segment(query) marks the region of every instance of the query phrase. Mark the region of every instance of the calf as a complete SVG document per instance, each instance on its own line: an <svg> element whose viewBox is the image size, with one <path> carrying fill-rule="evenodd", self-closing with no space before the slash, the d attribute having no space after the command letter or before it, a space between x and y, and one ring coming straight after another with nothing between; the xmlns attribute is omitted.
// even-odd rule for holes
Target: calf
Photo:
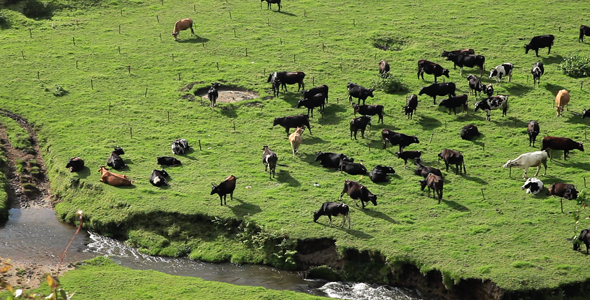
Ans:
<svg viewBox="0 0 590 300"><path fill-rule="evenodd" d="M275 177L275 172L278 159L278 157L275 152L271 150L265 145L262 150L263 150L262 161L265 166L265 173L269 168L269 180L271 177Z"/></svg>
<svg viewBox="0 0 590 300"><path fill-rule="evenodd" d="M126 165L123 160L120 156L121 155L125 154L124 150L121 147L117 146L114 150L109 157L107 161L107 165L117 170L126 167Z"/></svg>
<svg viewBox="0 0 590 300"><path fill-rule="evenodd" d="M512 81L511 80L512 75L512 71L514 67L512 63L504 63L501 65L499 65L492 69L491 69L489 77L490 79L494 77L497 82L501 82L503 77L508 77L508 82Z"/></svg>
<svg viewBox="0 0 590 300"><path fill-rule="evenodd" d="M481 93L486 91L486 86L483 84L481 82L479 78L472 74L470 74L467 78L470 89L470 94L473 92L475 96L477 96L477 92L480 92L481 95Z"/></svg>
<svg viewBox="0 0 590 300"><path fill-rule="evenodd" d="M460 75L462 75L462 71L463 67L467 67L471 68L475 67L479 67L480 71L480 75L481 77L483 72L485 61L485 57L481 55L467 54L459 54L458 56L452 55L448 55L447 60L453 61L456 65L460 67Z"/></svg>
<svg viewBox="0 0 590 300"><path fill-rule="evenodd" d="M341 160L339 166L338 170L342 172L345 172L351 175L366 175L367 171L366 167L360 163L348 162L350 161Z"/></svg>
<svg viewBox="0 0 590 300"><path fill-rule="evenodd" d="M492 96L475 103L475 113L479 108L486 112L487 115L486 120L490 121L491 110L495 110L501 108L503 112L503 116L506 116L507 111L508 107L507 100L508 102L508 95L500 95L496 96Z"/></svg>
<svg viewBox="0 0 590 300"><path fill-rule="evenodd" d="M407 160L410 159L417 161L415 160L420 160L422 152L420 151L405 151L401 152L395 152L395 155L399 158L404 160L404 168L406 168Z"/></svg>
<svg viewBox="0 0 590 300"><path fill-rule="evenodd" d="M542 62L536 62L535 64L534 62L532 69L531 68L531 72L533 79L533 85L537 84L538 87L540 84L540 78L544 73L544 66Z"/></svg>
<svg viewBox="0 0 590 300"><path fill-rule="evenodd" d="M486 86L485 92L488 97L492 97L494 92L494 89L492 84L491 83Z"/></svg>
<svg viewBox="0 0 590 300"><path fill-rule="evenodd" d="M399 152L402 152L404 148L408 146L413 143L419 143L419 139L415 136L411 136L401 133L396 132L392 130L386 129L382 129L382 143L383 149L386 149L386 142L389 142L392 146L399 145Z"/></svg>
<svg viewBox="0 0 590 300"><path fill-rule="evenodd" d="M211 87L208 91L207 95L210 102L210 107L212 107L216 106L216 101L219 95L218 90L220 86L220 83L216 82L214 82Z"/></svg>
<svg viewBox="0 0 590 300"><path fill-rule="evenodd" d="M354 138L356 141L357 137L357 131L360 130L361 132L361 136L364 140L364 133L367 125L371 126L371 117L369 116L361 116L350 121L350 135L352 140L353 134L354 131Z"/></svg>
<svg viewBox="0 0 590 300"><path fill-rule="evenodd" d="M569 138L561 137L557 137L547 136L542 139L542 150L564 150L564 161L568 156L569 151L577 149L584 152L583 144L576 142ZM552 155L553 154L549 153L550 157L552 161Z"/></svg>
<svg viewBox="0 0 590 300"><path fill-rule="evenodd" d="M352 99L353 97L358 99L358 103L356 104L360 104L361 99L363 101L363 105L365 104L365 100L369 97L374 97L373 93L374 89L368 89L355 83L350 82L347 84L347 88L349 93L349 102L352 103Z"/></svg>
<svg viewBox="0 0 590 300"><path fill-rule="evenodd" d="M445 163L446 167L446 171L448 172L449 165L452 164L456 165L456 174L459 174L461 171L461 165L463 169L463 174L466 174L466 170L463 155L458 151L452 150L445 148L438 155L438 157L443 159Z"/></svg>
<svg viewBox="0 0 590 300"><path fill-rule="evenodd" d="M379 63L379 72L381 76L381 77L386 78L389 76L390 67L387 61L383 60L382 59Z"/></svg>
<svg viewBox="0 0 590 300"><path fill-rule="evenodd" d="M455 91L456 87L455 83L451 82L446 82L448 83L435 83L427 87L422 87L419 93L419 95L425 94L429 96L433 97L433 104L436 104L436 96L440 96L449 95L455 96Z"/></svg>
<svg viewBox="0 0 590 300"><path fill-rule="evenodd" d="M320 216L326 215L329 219L329 226L332 227L332 216L336 217L342 215L342 222L341 227L343 227L348 219L348 228L350 229L351 224L350 223L349 208L346 204L342 203L332 202L326 202L322 204L321 208L314 213L314 222L317 222Z"/></svg>
<svg viewBox="0 0 590 300"><path fill-rule="evenodd" d="M173 157L164 156L160 157L157 157L157 162L159 165L174 166L182 164L180 163L182 162L177 159Z"/></svg>
<svg viewBox="0 0 590 300"><path fill-rule="evenodd" d="M444 49L440 57L447 57L447 60L450 60L454 62L454 68L455 70L457 65L456 62L458 57L462 54L475 54L475 53L474 49L463 49L461 50L446 51Z"/></svg>
<svg viewBox="0 0 590 300"><path fill-rule="evenodd" d="M352 104L355 116L356 116L356 112L362 115L370 115L368 116L378 115L379 117L378 123L383 123L384 108L383 105L358 105Z"/></svg>
<svg viewBox="0 0 590 300"><path fill-rule="evenodd" d="M508 160L507 163L503 165L503 168L510 168L510 177L511 175L511 168L514 167L520 168L524 170L523 174L523 178L527 178L528 167L537 167L537 171L534 176L536 177L541 169L542 164L545 168L543 176L547 175L546 174L547 166L547 158L548 156L546 151L534 151L536 152L525 153L513 160Z"/></svg>
<svg viewBox="0 0 590 300"><path fill-rule="evenodd" d="M582 117L583 119L587 117L589 117L590 119L590 110L584 109L583 110Z"/></svg>
<svg viewBox="0 0 590 300"><path fill-rule="evenodd" d="M590 27L585 25L581 25L580 27L579 42L584 42L584 36L590 36Z"/></svg>
<svg viewBox="0 0 590 300"><path fill-rule="evenodd" d="M177 139L171 144L172 153L177 155L181 154L185 154L188 150L189 148L188 141L185 139Z"/></svg>
<svg viewBox="0 0 590 300"><path fill-rule="evenodd" d="M417 175L421 176L425 178L431 173L442 177L442 172L438 169L436 168L423 165L420 160L416 160L415 163L417 167L415 171L415 175Z"/></svg>
<svg viewBox="0 0 590 300"><path fill-rule="evenodd" d="M167 179L165 178L169 176L167 172L163 169L161 170L153 170L150 177L150 180L149 180L151 184L158 187L163 186L167 186L169 185L166 180Z"/></svg>
<svg viewBox="0 0 590 300"><path fill-rule="evenodd" d="M538 122L534 120L531 120L528 124L527 128L527 132L529 136L529 146L533 145L532 146L534 147L536 139L540 131L540 128Z"/></svg>
<svg viewBox="0 0 590 300"><path fill-rule="evenodd" d="M407 114L408 118L408 119L412 119L414 113L417 107L418 103L418 96L414 94L413 94L409 96L406 102L406 106L403 106L403 108L406 116Z"/></svg>
<svg viewBox="0 0 590 300"><path fill-rule="evenodd" d="M590 244L590 230L588 229L583 229L578 236L574 238L573 245L573 250L577 251L581 250L581 248L580 244L583 242L586 246L587 250L587 254L589 254Z"/></svg>
<svg viewBox="0 0 590 300"><path fill-rule="evenodd" d="M292 133L289 137L289 142L290 142L293 153L293 157L295 157L296 153L298 153L298 149L302 142L302 134L305 128L297 127L294 133Z"/></svg>
<svg viewBox="0 0 590 300"><path fill-rule="evenodd" d="M473 124L467 124L469 125L465 125L461 130L460 135L462 139L467 140L471 140L476 137L480 135L480 133L477 126Z"/></svg>
<svg viewBox="0 0 590 300"><path fill-rule="evenodd" d="M463 110L466 114L468 111L468 98L467 94L463 94L461 95L455 96L451 96L447 99L442 100L439 104L439 106L443 106L448 108L449 110L449 115L451 112L451 108L456 116L456 108L459 107L463 107Z"/></svg>
<svg viewBox="0 0 590 300"><path fill-rule="evenodd" d="M310 89L308 90L304 90L302 93L304 98L310 98L319 93L324 95L325 97L325 102L328 103L329 87L326 85L322 85Z"/></svg>
<svg viewBox="0 0 590 300"><path fill-rule="evenodd" d="M538 53L538 49L548 47L548 56L550 53L551 47L553 44L555 36L551 35L539 35L541 36L536 36L532 38L529 44L525 44L525 54L528 54L529 50L534 50L536 54L537 58L539 56Z"/></svg>
<svg viewBox="0 0 590 300"><path fill-rule="evenodd" d="M69 168L69 171L72 172L78 172L84 169L84 160L79 157L73 157L75 158L70 158L66 166L66 168Z"/></svg>
<svg viewBox="0 0 590 300"><path fill-rule="evenodd" d="M570 184L562 183L553 183L548 189L547 196L558 196L566 199L571 200L577 199L578 193L574 185Z"/></svg>
<svg viewBox="0 0 590 300"><path fill-rule="evenodd" d="M320 93L318 93L308 98L300 99L295 107L299 108L303 106L307 108L308 109L308 113L307 114L309 115L311 110L311 117L313 117L313 112L314 108L318 107L320 108L320 112L323 116L323 114L325 103L325 99L326 99L324 95Z"/></svg>
<svg viewBox="0 0 590 300"><path fill-rule="evenodd" d="M543 189L544 185L543 182L535 177L532 178L528 178L525 183L521 188L523 190L527 189L526 190L526 194L531 193L535 195L540 193L539 192Z"/></svg>
<svg viewBox="0 0 590 300"><path fill-rule="evenodd" d="M442 177L434 174L433 173L429 173L424 180L420 180L421 190L423 191L426 186L428 186L428 195L430 198L430 193L432 189L433 191L433 197L434 195L435 191L438 196L438 200L439 200L438 204L440 204L443 196L443 189L444 181Z"/></svg>
<svg viewBox="0 0 590 300"><path fill-rule="evenodd" d="M437 81L437 77L444 76L448 77L449 79L449 70L444 68L438 64L427 60L419 60L418 63L418 80L421 76L424 81L424 73L434 75L434 80L436 84Z"/></svg>
<svg viewBox="0 0 590 300"><path fill-rule="evenodd" d="M375 183L381 182L385 182L389 179L387 179L387 175L391 175L395 174L395 170L392 167L380 165L378 165L374 167L374 168L369 174L370 179Z"/></svg>
<svg viewBox="0 0 590 300"><path fill-rule="evenodd" d="M320 161L320 163L323 167L330 168L334 168L339 169L341 161L354 162L354 159L348 157L344 154L340 153L340 154L328 152L326 153L319 151L316 156L315 161Z"/></svg>
<svg viewBox="0 0 590 300"><path fill-rule="evenodd" d="M293 116L279 117L275 118L273 122L273 127L277 125L284 127L287 134L287 138L289 135L289 129L292 128L302 127L303 129L306 125L311 135L312 133L310 127L309 119L309 115L295 115L297 116Z"/></svg>
<svg viewBox="0 0 590 300"><path fill-rule="evenodd" d="M132 181L131 180L128 176L120 174L113 173L107 170L105 166L100 166L99 170L97 171L102 174L101 175L100 181L108 184L114 186L128 186L132 185Z"/></svg>
<svg viewBox="0 0 590 300"><path fill-rule="evenodd" d="M217 194L219 195L220 199L221 206L226 205L227 205L226 200L227 193L228 194L230 194L230 199L233 200L233 193L235 189L236 185L236 179L237 179L234 175L230 175L223 181L218 185L213 184L212 182L212 190L210 194L210 195Z"/></svg>
<svg viewBox="0 0 590 300"><path fill-rule="evenodd" d="M363 210L365 207L365 202L372 202L377 207L377 195L372 194L366 187L355 181L347 180L346 179L343 190L341 193L339 200L342 200L343 193L346 193L354 200L360 199ZM359 206L358 204L355 200L355 205Z"/></svg>
<svg viewBox="0 0 590 300"><path fill-rule="evenodd" d="M561 114L565 106L569 104L570 99L570 95L568 91L564 89L563 89L558 92L555 99L557 114L558 118Z"/></svg>

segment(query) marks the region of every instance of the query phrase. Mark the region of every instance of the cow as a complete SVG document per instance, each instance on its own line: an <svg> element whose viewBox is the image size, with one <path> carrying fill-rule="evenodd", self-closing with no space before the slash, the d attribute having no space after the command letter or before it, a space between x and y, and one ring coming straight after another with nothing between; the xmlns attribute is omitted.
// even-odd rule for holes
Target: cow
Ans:
<svg viewBox="0 0 590 300"><path fill-rule="evenodd" d="M169 177L168 173L163 169L161 170L153 170L150 177L150 180L149 180L151 184L158 187L162 186L166 186L170 185L167 182L166 177Z"/></svg>
<svg viewBox="0 0 590 300"><path fill-rule="evenodd" d="M75 158L70 158L67 164L66 163L66 168L69 168L69 171L72 172L78 172L83 170L84 168L84 160L79 157L73 157Z"/></svg>
<svg viewBox="0 0 590 300"><path fill-rule="evenodd" d="M392 146L399 145L399 152L402 152L404 148L408 146L413 143L419 143L419 139L415 136L411 136L401 133L396 132L392 130L386 129L382 129L382 145L383 149L386 149L386 142L389 142Z"/></svg>
<svg viewBox="0 0 590 300"><path fill-rule="evenodd" d="M267 9L271 9L271 4L277 4L278 8L279 13L280 12L281 6L281 0L261 0L261 3L265 1L267 2Z"/></svg>
<svg viewBox="0 0 590 300"><path fill-rule="evenodd" d="M185 139L177 139L171 144L172 153L177 155L181 154L185 154L188 150L189 148L188 141Z"/></svg>
<svg viewBox="0 0 590 300"><path fill-rule="evenodd" d="M536 151L522 154L513 160L508 160L506 164L503 165L503 168L510 168L510 172L509 174L511 177L511 168L514 167L520 168L524 170L523 174L523 178L527 178L528 167L537 167L537 171L534 176L535 177L537 176L541 168L541 165L543 165L545 169L543 176L547 175L546 174L547 166L547 159L548 155L546 151Z"/></svg>
<svg viewBox="0 0 590 300"><path fill-rule="evenodd" d="M267 82L270 82L271 84L272 89L273 93L273 97L278 97L280 93L280 89L281 83L276 76L277 75L273 76L274 73L269 75L269 78Z"/></svg>
<svg viewBox="0 0 590 300"><path fill-rule="evenodd" d="M298 153L299 146L301 145L302 141L302 136L301 136L305 128L297 127L294 133L292 133L289 137L289 142L290 142L293 153L293 157L295 158L296 153Z"/></svg>
<svg viewBox="0 0 590 300"><path fill-rule="evenodd" d="M306 125L308 129L310 134L312 134L309 121L309 115L305 115L303 114L301 115L290 116L282 117L278 117L274 119L273 123L273 127L277 125L284 127L288 138L289 135L289 129L292 128L302 127L303 129Z"/></svg>
<svg viewBox="0 0 590 300"><path fill-rule="evenodd" d="M471 68L475 67L479 67L480 71L480 77L481 77L484 69L485 61L485 57L481 55L466 54L452 55L452 54L447 57L447 61L448 60L454 61L455 65L460 67L460 76L462 73L463 67L467 67Z"/></svg>
<svg viewBox="0 0 590 300"><path fill-rule="evenodd" d="M353 131L354 133L354 138L356 141L357 137L357 131L360 130L361 132L361 136L364 140L364 133L367 125L371 126L371 117L369 116L363 116L355 118L354 119L350 121L350 134L351 140L353 137Z"/></svg>
<svg viewBox="0 0 590 300"><path fill-rule="evenodd" d="M108 184L114 186L128 186L132 185L132 181L131 180L128 176L120 174L113 173L109 171L108 170L105 166L100 166L99 170L97 171L102 174L101 175L100 181Z"/></svg>
<svg viewBox="0 0 590 300"><path fill-rule="evenodd" d="M544 66L542 62L535 62L532 67L531 72L533 79L533 86L535 86L535 83L538 87L540 84L540 79L541 77L544 73Z"/></svg>
<svg viewBox="0 0 590 300"><path fill-rule="evenodd" d="M584 36L590 36L590 27L585 25L581 25L580 27L579 42L584 42Z"/></svg>
<svg viewBox="0 0 590 300"><path fill-rule="evenodd" d="M543 189L544 185L542 181L535 177L531 177L533 178L528 178L524 184L521 188L523 190L527 189L526 190L526 194L531 193L535 195L538 194Z"/></svg>
<svg viewBox="0 0 590 300"><path fill-rule="evenodd" d="M512 63L504 63L500 65L499 65L494 68L491 69L489 77L490 79L494 77L496 81L497 82L501 82L503 77L508 77L508 82L512 81L511 80L512 75L512 71L514 67Z"/></svg>
<svg viewBox="0 0 590 300"><path fill-rule="evenodd" d="M525 44L525 54L528 54L529 50L534 50L538 58L538 51L540 48L544 48L548 47L548 54L549 56L551 50L551 46L553 45L555 36L551 35L539 35L541 36L536 36L532 38L529 44Z"/></svg>
<svg viewBox="0 0 590 300"><path fill-rule="evenodd" d="M340 153L339 154L330 152L326 152L326 153L319 151L315 157L315 161L320 161L320 163L323 167L339 169L340 167L340 161L354 162L354 159L349 157L344 154Z"/></svg>
<svg viewBox="0 0 590 300"><path fill-rule="evenodd" d="M485 92L488 97L492 97L494 92L493 83L492 85L491 83L486 86Z"/></svg>
<svg viewBox="0 0 590 300"><path fill-rule="evenodd" d="M387 78L389 75L390 67L387 61L383 60L382 59L379 63L379 72L382 78Z"/></svg>
<svg viewBox="0 0 590 300"><path fill-rule="evenodd" d="M314 108L319 107L320 111L320 112L323 116L323 114L325 103L325 95L320 93L318 93L308 98L300 99L295 107L299 108L303 106L307 108L308 109L308 113L307 114L309 115L311 110L311 117L313 117L313 112Z"/></svg>
<svg viewBox="0 0 590 300"><path fill-rule="evenodd" d="M352 104L355 116L356 116L356 112L362 115L367 115L369 116L378 115L379 118L378 123L384 124L383 123L384 108L383 105L358 105Z"/></svg>
<svg viewBox="0 0 590 300"><path fill-rule="evenodd" d="M264 145L262 151L263 149L262 161L265 166L265 172L266 172L268 168L269 174L269 180L271 177L275 177L275 172L278 159L278 157L276 153L269 149L268 145Z"/></svg>
<svg viewBox="0 0 590 300"><path fill-rule="evenodd" d="M486 91L486 85L482 84L480 79L471 73L467 78L470 89L470 94L473 93L476 97L478 92L482 93Z"/></svg>
<svg viewBox="0 0 590 300"><path fill-rule="evenodd" d="M349 212L349 208L346 204L342 203L332 202L326 202L322 204L320 209L314 212L314 222L317 222L320 216L324 215L328 216L329 220L329 226L332 227L332 216L336 217L338 216L342 216L342 221L341 228L345 225L348 219L348 228L350 229L351 224L350 219Z"/></svg>
<svg viewBox="0 0 590 300"><path fill-rule="evenodd" d="M557 114L558 118L561 114L565 106L569 104L570 99L570 95L568 91L564 89L563 89L558 92L555 99ZM568 105L568 109L569 111L569 107Z"/></svg>
<svg viewBox="0 0 590 300"><path fill-rule="evenodd" d="M568 156L569 151L577 149L584 152L583 144L576 142L569 138L563 137L559 137L547 136L542 139L542 150L564 150L564 161ZM549 155L550 159L552 160L552 155L550 152Z"/></svg>
<svg viewBox="0 0 590 300"><path fill-rule="evenodd" d="M456 69L457 63L456 65L456 61L460 54L475 54L475 53L474 49L463 49L461 50L446 51L444 49L440 57L447 57L447 60L450 60L454 62L454 69Z"/></svg>
<svg viewBox="0 0 590 300"><path fill-rule="evenodd" d="M233 193L235 189L237 177L233 176L235 175L230 175L223 181L218 185L211 183L212 185L212 190L210 194L210 195L217 194L219 195L220 199L221 206L226 205L227 205L226 200L227 193L228 194L230 194L230 199L233 200Z"/></svg>
<svg viewBox="0 0 590 300"><path fill-rule="evenodd" d="M380 165L378 165L374 167L374 168L369 174L370 179L375 183L381 182L385 182L388 180L386 176L395 174L395 170L392 167Z"/></svg>
<svg viewBox="0 0 590 300"><path fill-rule="evenodd" d="M534 147L536 139L540 131L540 128L538 122L534 120L531 120L528 124L527 128L527 132L529 136L529 146L530 146Z"/></svg>
<svg viewBox="0 0 590 300"><path fill-rule="evenodd" d="M432 189L433 191L433 197L435 192L438 196L438 200L439 200L438 204L440 204L443 196L443 191L444 181L442 177L434 174L433 173L429 173L426 177L425 179L419 181L421 186L421 188L422 192L427 185L428 187L428 195L430 198L430 193Z"/></svg>
<svg viewBox="0 0 590 300"><path fill-rule="evenodd" d="M558 196L566 199L571 200L577 199L578 195L578 191L577 190L573 184L559 183L553 183L548 189L547 196Z"/></svg>
<svg viewBox="0 0 590 300"><path fill-rule="evenodd" d="M461 172L461 168L462 166L463 174L466 174L466 170L463 155L458 151L453 150L445 148L438 155L438 157L443 159L445 163L446 167L446 171L448 172L449 165L452 164L456 165L456 173L457 175Z"/></svg>
<svg viewBox="0 0 590 300"><path fill-rule="evenodd" d="M449 79L449 70L444 68L440 65L436 63L426 60L419 60L418 63L418 70L417 72L418 76L418 80L421 76L424 81L424 73L434 75L434 79L435 83L437 82L437 78L441 76L445 76Z"/></svg>
<svg viewBox="0 0 590 300"><path fill-rule="evenodd" d="M445 83L435 83L427 87L422 87L419 93L419 95L425 94L429 96L433 97L433 104L436 104L436 96L441 96L448 95L455 96L455 91L456 87L455 83L451 82L447 82Z"/></svg>
<svg viewBox="0 0 590 300"><path fill-rule="evenodd" d="M583 242L586 246L587 249L586 254L589 254L590 244L590 230L588 229L583 229L578 236L574 238L573 243L573 250L577 251L581 250L581 248L580 244Z"/></svg>
<svg viewBox="0 0 590 300"><path fill-rule="evenodd" d="M404 112L408 117L408 119L412 119L413 115L414 111L415 112L418 105L418 96L414 94L413 94L408 97L408 98L404 107L403 105Z"/></svg>
<svg viewBox="0 0 590 300"><path fill-rule="evenodd" d="M174 166L182 164L181 161L180 161L174 157L164 156L160 157L157 157L157 162L159 165Z"/></svg>
<svg viewBox="0 0 590 300"><path fill-rule="evenodd" d="M180 20L175 23L174 29L172 35L173 36L175 41L178 41L177 37L180 31L185 30L190 28L191 32L191 35L194 35L193 24L193 20L189 18L185 18Z"/></svg>
<svg viewBox="0 0 590 300"><path fill-rule="evenodd" d="M583 110L582 117L583 119L587 117L589 117L590 119L590 110L584 109Z"/></svg>
<svg viewBox="0 0 590 300"><path fill-rule="evenodd" d="M449 110L449 115L451 114L451 110L454 110L453 111L456 116L456 108L459 107L463 107L463 110L466 114L468 111L468 98L467 94L460 94L462 95L455 96L451 96L447 99L442 100L439 104L439 106L447 107Z"/></svg>
<svg viewBox="0 0 590 300"><path fill-rule="evenodd" d="M298 72L290 72L283 71L279 72L274 72L269 75L267 82L272 83L273 86L279 82L285 92L287 91L287 84L298 84L298 91L303 90L305 86L303 81L306 76L304 72L296 71Z"/></svg>
<svg viewBox="0 0 590 300"><path fill-rule="evenodd" d="M210 102L210 107L212 107L216 106L216 101L219 95L218 90L220 86L220 83L216 82L214 82L211 87L208 91L207 95Z"/></svg>
<svg viewBox="0 0 590 300"><path fill-rule="evenodd" d="M477 126L473 124L470 124L466 125L461 129L460 134L461 138L465 140L471 140L476 137L480 135L480 133Z"/></svg>
<svg viewBox="0 0 590 300"><path fill-rule="evenodd" d="M119 156L125 154L124 150L121 147L117 146L111 153L107 161L107 165L117 170L118 170L127 166L126 165L122 158Z"/></svg>
<svg viewBox="0 0 590 300"><path fill-rule="evenodd" d="M508 108L508 97L510 96L504 95L499 95L495 96L489 97L475 103L475 113L479 108L486 112L486 120L490 121L491 110L502 108L503 114L501 115L506 116Z"/></svg>
<svg viewBox="0 0 590 300"><path fill-rule="evenodd" d="M442 173L439 169L432 167L427 166L422 164L421 160L417 160L416 159L415 164L417 168L414 172L415 174L421 176L425 178L431 173L442 177Z"/></svg>
<svg viewBox="0 0 590 300"><path fill-rule="evenodd" d="M349 102L352 103L352 99L353 97L358 99L357 105L361 105L360 104L361 99L363 101L363 105L365 104L365 100L369 97L374 97L373 93L374 89L368 89L364 87L352 82L348 82L347 87L349 94Z"/></svg>
<svg viewBox="0 0 590 300"><path fill-rule="evenodd" d="M344 193L346 193L354 200L360 199L363 210L365 207L365 202L370 202L377 206L377 195L372 194L366 187L356 181L346 180L344 184L344 187L339 199L340 202ZM358 204L355 200L355 204L358 208Z"/></svg>
<svg viewBox="0 0 590 300"><path fill-rule="evenodd" d="M326 85L322 85L310 89L308 90L304 90L302 93L303 97L306 98L310 98L315 95L319 93L324 95L325 97L325 102L328 103L329 91L329 87Z"/></svg>
<svg viewBox="0 0 590 300"><path fill-rule="evenodd" d="M366 175L367 171L366 167L360 163L356 163L344 160L341 160L339 166L338 170L342 172L345 172L351 175Z"/></svg>
<svg viewBox="0 0 590 300"><path fill-rule="evenodd" d="M395 152L395 154L399 159L403 159L404 161L404 168L406 168L407 160L410 159L417 161L415 160L420 160L422 152L420 151L405 151L401 152L397 151L399 152Z"/></svg>

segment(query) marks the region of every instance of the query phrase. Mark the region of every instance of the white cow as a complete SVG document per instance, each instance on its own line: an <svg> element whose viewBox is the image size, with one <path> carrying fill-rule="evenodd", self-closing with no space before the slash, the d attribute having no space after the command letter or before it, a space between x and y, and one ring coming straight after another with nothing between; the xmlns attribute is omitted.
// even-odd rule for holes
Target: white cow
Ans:
<svg viewBox="0 0 590 300"><path fill-rule="evenodd" d="M524 170L523 178L527 178L527 172L529 167L537 167L537 171L535 177L537 176L541 168L541 163L545 168L544 175L546 175L548 153L545 151L534 151L536 152L525 153L513 160L508 160L506 164L503 165L503 169L504 168L510 167L510 177L511 175L511 168L516 167L520 168Z"/></svg>
<svg viewBox="0 0 590 300"><path fill-rule="evenodd" d="M525 183L522 187L522 190L527 189L526 192L527 193L537 194L542 190L544 185L542 181L535 177L531 178L528 178Z"/></svg>
<svg viewBox="0 0 590 300"><path fill-rule="evenodd" d="M512 81L511 80L512 75L513 65L512 63L504 63L501 65L499 65L492 69L491 69L489 78L495 77L495 80L498 82L502 81L503 76L504 77L508 77L508 82Z"/></svg>

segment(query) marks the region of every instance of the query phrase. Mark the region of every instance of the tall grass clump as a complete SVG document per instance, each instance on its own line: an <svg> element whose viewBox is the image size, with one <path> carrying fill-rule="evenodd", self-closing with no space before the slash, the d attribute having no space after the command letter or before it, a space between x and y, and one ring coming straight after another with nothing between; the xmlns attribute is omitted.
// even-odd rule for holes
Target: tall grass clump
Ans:
<svg viewBox="0 0 590 300"><path fill-rule="evenodd" d="M559 67L564 73L566 75L577 78L589 76L590 74L590 56L573 55L575 56L566 57Z"/></svg>
<svg viewBox="0 0 590 300"><path fill-rule="evenodd" d="M370 38L371 44L376 48L384 50L398 51L402 50L404 45L407 43L406 39L397 36L390 32L379 32L373 34Z"/></svg>
<svg viewBox="0 0 590 300"><path fill-rule="evenodd" d="M372 88L376 90L384 92L389 94L396 93L408 92L409 90L408 86L404 83L398 78L390 74L386 77L380 77L376 79L373 83Z"/></svg>

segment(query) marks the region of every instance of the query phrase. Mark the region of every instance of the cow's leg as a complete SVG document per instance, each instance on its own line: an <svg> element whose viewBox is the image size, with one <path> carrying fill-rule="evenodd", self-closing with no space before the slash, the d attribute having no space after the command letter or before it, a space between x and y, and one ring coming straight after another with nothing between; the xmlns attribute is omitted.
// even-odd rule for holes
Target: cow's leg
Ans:
<svg viewBox="0 0 590 300"><path fill-rule="evenodd" d="M361 135L364 140L364 135L365 129L361 129Z"/></svg>
<svg viewBox="0 0 590 300"><path fill-rule="evenodd" d="M339 199L340 202L342 199L342 197L345 192L343 191L340 196Z"/></svg>
<svg viewBox="0 0 590 300"><path fill-rule="evenodd" d="M351 227L350 215L348 213L346 216L348 223L348 229L352 228Z"/></svg>
<svg viewBox="0 0 590 300"><path fill-rule="evenodd" d="M528 166L523 169L524 170L523 177L524 178L528 178L527 172L528 174L528 169L529 167Z"/></svg>
<svg viewBox="0 0 590 300"><path fill-rule="evenodd" d="M537 171L534 176L536 177L538 174L541 168L541 164L537 167Z"/></svg>
<svg viewBox="0 0 590 300"><path fill-rule="evenodd" d="M466 174L466 167L464 162L462 162L463 170L463 174L467 175ZM442 191L441 192L442 194Z"/></svg>
<svg viewBox="0 0 590 300"><path fill-rule="evenodd" d="M437 95L433 96L433 104L436 104L436 96Z"/></svg>
<svg viewBox="0 0 590 300"><path fill-rule="evenodd" d="M191 35L195 35L193 28L193 24L191 23L190 27L191 33Z"/></svg>
<svg viewBox="0 0 590 300"><path fill-rule="evenodd" d="M329 226L332 227L332 219L330 214L328 214L329 222Z"/></svg>
<svg viewBox="0 0 590 300"><path fill-rule="evenodd" d="M549 46L548 49L548 55L549 55L551 50L551 46Z"/></svg>
<svg viewBox="0 0 590 300"><path fill-rule="evenodd" d="M544 177L546 174L547 166L546 161L541 162L543 163L544 167L544 175L543 173Z"/></svg>
<svg viewBox="0 0 590 300"><path fill-rule="evenodd" d="M568 150L564 150L564 159L565 161L568 156L569 151Z"/></svg>

